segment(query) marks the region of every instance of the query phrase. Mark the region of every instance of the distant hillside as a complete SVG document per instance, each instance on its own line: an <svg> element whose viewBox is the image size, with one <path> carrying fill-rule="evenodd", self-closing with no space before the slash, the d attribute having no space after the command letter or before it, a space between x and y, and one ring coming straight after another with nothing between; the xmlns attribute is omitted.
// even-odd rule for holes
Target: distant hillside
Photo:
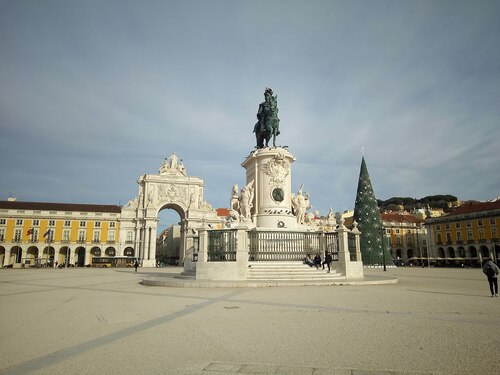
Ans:
<svg viewBox="0 0 500 375"><path fill-rule="evenodd" d="M409 197L393 197L386 200L377 200L378 206L383 210L399 211L401 210L412 211L413 209L424 208L424 209L428 207L435 209L442 209L447 212L460 205L457 197L450 195L433 195L418 199Z"/></svg>

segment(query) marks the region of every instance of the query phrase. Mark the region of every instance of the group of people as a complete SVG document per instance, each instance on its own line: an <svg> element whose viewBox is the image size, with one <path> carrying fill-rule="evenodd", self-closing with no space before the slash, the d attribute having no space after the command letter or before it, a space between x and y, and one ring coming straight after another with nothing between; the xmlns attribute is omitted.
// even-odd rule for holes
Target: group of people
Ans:
<svg viewBox="0 0 500 375"><path fill-rule="evenodd" d="M326 251L325 252L325 256L323 262L319 253L318 252L312 260L309 254L305 257L304 262L304 263L309 265L311 267L315 267L318 271L321 267L324 271L325 267L326 264L328 269L326 273L330 273L331 268L332 256L330 252Z"/></svg>

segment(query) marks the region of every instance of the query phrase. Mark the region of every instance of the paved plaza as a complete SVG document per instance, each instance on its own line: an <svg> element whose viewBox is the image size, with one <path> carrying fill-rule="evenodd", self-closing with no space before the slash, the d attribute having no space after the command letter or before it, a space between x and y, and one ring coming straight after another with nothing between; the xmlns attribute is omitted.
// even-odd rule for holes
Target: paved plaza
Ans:
<svg viewBox="0 0 500 375"><path fill-rule="evenodd" d="M491 298L486 280L479 269L398 268L389 270L367 269L366 275L398 277L398 284L362 286L312 286L253 288L175 288L146 286L139 283L143 278L160 275L167 277L181 272L179 268L141 269L136 273L128 269L0 269L0 374L225 374L378 374L497 374L500 370L500 298Z"/></svg>

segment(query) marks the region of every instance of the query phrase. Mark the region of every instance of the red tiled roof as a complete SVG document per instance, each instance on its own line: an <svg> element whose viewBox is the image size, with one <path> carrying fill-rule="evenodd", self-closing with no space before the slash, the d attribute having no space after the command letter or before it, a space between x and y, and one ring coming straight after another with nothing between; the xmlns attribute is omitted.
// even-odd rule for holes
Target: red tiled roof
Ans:
<svg viewBox="0 0 500 375"><path fill-rule="evenodd" d="M41 211L43 210L48 211L71 211L94 212L98 212L121 213L121 207L116 205L106 205L86 204L64 203L33 202L9 201L0 201L0 209L34 210Z"/></svg>
<svg viewBox="0 0 500 375"><path fill-rule="evenodd" d="M225 208L217 208L216 211L218 216L226 217L229 216L229 209Z"/></svg>
<svg viewBox="0 0 500 375"><path fill-rule="evenodd" d="M467 202L462 205L448 214L447 217L451 216L462 215L466 214L486 211L490 211L500 209L500 200L492 202Z"/></svg>

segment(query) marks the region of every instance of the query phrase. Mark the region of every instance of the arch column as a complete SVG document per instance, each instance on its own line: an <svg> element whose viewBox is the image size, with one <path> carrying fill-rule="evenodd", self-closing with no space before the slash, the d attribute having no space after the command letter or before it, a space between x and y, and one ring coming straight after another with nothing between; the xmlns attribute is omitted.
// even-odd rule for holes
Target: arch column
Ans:
<svg viewBox="0 0 500 375"><path fill-rule="evenodd" d="M4 266L12 264L11 261L11 249L6 247L5 252L3 264Z"/></svg>

